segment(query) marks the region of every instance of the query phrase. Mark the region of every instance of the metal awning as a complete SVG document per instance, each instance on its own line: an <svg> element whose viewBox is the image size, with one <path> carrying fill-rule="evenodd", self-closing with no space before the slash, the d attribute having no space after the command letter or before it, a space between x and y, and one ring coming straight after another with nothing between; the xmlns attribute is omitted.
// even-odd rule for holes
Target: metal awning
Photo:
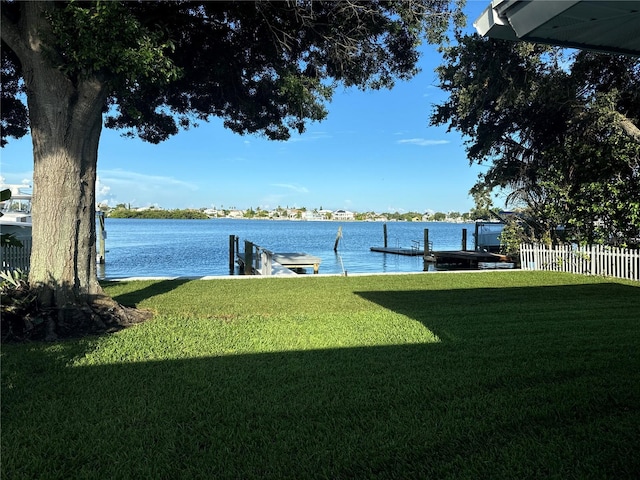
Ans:
<svg viewBox="0 0 640 480"><path fill-rule="evenodd" d="M495 38L511 40L519 40L556 45L566 47L585 49L640 56L640 0L619 1L615 0L492 0L490 5L473 24L480 35Z"/></svg>

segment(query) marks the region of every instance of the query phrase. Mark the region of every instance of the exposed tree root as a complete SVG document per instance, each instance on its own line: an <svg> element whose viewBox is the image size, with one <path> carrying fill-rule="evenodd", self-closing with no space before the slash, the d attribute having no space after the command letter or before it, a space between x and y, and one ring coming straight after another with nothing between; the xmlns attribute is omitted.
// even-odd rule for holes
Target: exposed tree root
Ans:
<svg viewBox="0 0 640 480"><path fill-rule="evenodd" d="M69 304L59 308L43 308L39 306L33 294L26 288L2 291L1 329L3 342L17 342L35 340L51 341L60 339L77 338L114 332L130 326L144 322L153 316L153 312L123 306L106 296L97 298L92 301L78 304Z"/></svg>

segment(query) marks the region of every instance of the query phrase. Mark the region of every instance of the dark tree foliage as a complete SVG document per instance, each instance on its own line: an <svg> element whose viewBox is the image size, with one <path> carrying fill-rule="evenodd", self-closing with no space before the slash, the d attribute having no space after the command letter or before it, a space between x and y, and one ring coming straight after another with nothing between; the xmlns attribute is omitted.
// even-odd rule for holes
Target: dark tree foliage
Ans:
<svg viewBox="0 0 640 480"><path fill-rule="evenodd" d="M7 137L19 138L25 135L28 131L27 109L20 99L19 95L24 93L20 80L20 76L18 68L19 64L14 53L3 46L1 53L1 69L0 73L1 77L0 112L2 112L0 122L1 146L5 146L7 142Z"/></svg>
<svg viewBox="0 0 640 480"><path fill-rule="evenodd" d="M321 120L327 115L326 105L338 83L363 89L391 88L397 79L408 79L416 73L417 45L424 40L440 43L450 22L461 22L461 12L444 0L397 1L175 2L60 2L46 13L53 27L49 40L50 60L74 82L93 75L109 84L110 93L105 109L105 126L124 130L126 134L157 143L198 122L216 116L224 119L226 127L240 134L257 133L275 140L288 139L292 131L303 133L307 122ZM21 75L20 63L15 55L9 54L3 39L3 86ZM21 4L3 1L5 16L20 22ZM25 121L24 108L3 108L3 123L6 112ZM3 130L3 136L20 136L25 131ZM15 88L8 84L6 97L15 99Z"/></svg>
<svg viewBox="0 0 640 480"><path fill-rule="evenodd" d="M29 127L34 147L33 243L29 279L40 304L58 310L57 325L76 325L80 317L101 323L93 317L123 313L104 295L96 274L95 188L99 139L104 126L121 130L125 135L156 143L211 117L221 117L226 127L240 134L259 134L274 140L285 140L294 132L303 132L309 122L322 120L327 114L327 105L337 85L364 89L391 88L396 80L409 78L417 72L418 47L421 41L440 42L451 23L461 24L460 3L443 0L354 1L321 1L313 0L259 1L19 2L2 0L2 138L23 136ZM55 335L55 325L48 323L49 337ZM21 103L26 97L28 109Z"/></svg>
<svg viewBox="0 0 640 480"><path fill-rule="evenodd" d="M576 241L630 244L640 235L640 132L637 127L640 117L640 63L637 58L586 52L570 53L548 46L483 39L477 36L460 37L457 45L444 50L444 64L437 68L441 87L450 93L450 99L435 107L430 123L437 125L445 124L465 135L469 162L490 164L488 170L481 175L473 191L502 188L510 192L508 199L512 204L527 206L539 240L555 240L556 225L566 225Z"/></svg>

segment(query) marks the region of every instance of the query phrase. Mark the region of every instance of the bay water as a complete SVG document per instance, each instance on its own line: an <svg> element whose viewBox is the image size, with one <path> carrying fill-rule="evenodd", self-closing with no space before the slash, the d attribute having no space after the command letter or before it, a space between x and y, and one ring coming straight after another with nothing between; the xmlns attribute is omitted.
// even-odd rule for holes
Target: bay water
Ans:
<svg viewBox="0 0 640 480"><path fill-rule="evenodd" d="M193 277L229 275L229 235L240 237L240 249L244 252L244 240L248 240L264 248L277 253L301 252L321 258L320 274L420 272L425 267L421 256L411 257L369 251L371 247L384 245L383 222L298 221L227 219L185 220L118 219L106 218L106 263L99 266L99 278L104 279L135 277ZM474 223L416 222L387 222L388 248L409 248L418 243L423 248L424 229L429 229L429 238L434 250L460 250L463 228L467 228L469 249L473 247ZM339 226L343 235L339 241L337 253L333 250ZM238 274L237 265L233 273Z"/></svg>

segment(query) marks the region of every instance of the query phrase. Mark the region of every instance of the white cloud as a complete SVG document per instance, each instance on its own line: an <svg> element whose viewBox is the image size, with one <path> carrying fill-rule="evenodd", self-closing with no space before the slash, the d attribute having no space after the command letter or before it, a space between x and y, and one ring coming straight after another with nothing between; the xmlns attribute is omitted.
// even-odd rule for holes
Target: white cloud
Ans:
<svg viewBox="0 0 640 480"><path fill-rule="evenodd" d="M113 184L132 186L143 189L149 189L161 187L178 187L193 191L199 189L195 184L176 179L172 177L145 174L118 169L114 170L104 170L100 172L100 177L106 184L115 185Z"/></svg>
<svg viewBox="0 0 640 480"><path fill-rule="evenodd" d="M433 90L435 89L439 89L439 87L435 85L427 85L427 90L432 90L423 93L423 98L425 98L429 97L433 95Z"/></svg>
<svg viewBox="0 0 640 480"><path fill-rule="evenodd" d="M305 187L300 185L294 184L271 184L272 187L275 187L287 189L291 190L297 193L309 193L309 190Z"/></svg>
<svg viewBox="0 0 640 480"><path fill-rule="evenodd" d="M165 203L185 202L190 196L184 192L194 192L198 190L198 185L166 176L152 175L118 169L112 170L101 170L96 187L97 202L112 205L120 203L134 203L138 206L147 206L160 202Z"/></svg>
<svg viewBox="0 0 640 480"><path fill-rule="evenodd" d="M96 182L96 195L99 196L108 196L111 189L111 187L104 185L101 181L99 176L98 175Z"/></svg>
<svg viewBox="0 0 640 480"><path fill-rule="evenodd" d="M392 206L387 206L384 212L395 213L403 214L408 212L408 210L404 208Z"/></svg>
<svg viewBox="0 0 640 480"><path fill-rule="evenodd" d="M33 185L32 178L32 172L8 172L4 171L2 176L0 176L0 184L5 185L19 185L24 188L29 188Z"/></svg>
<svg viewBox="0 0 640 480"><path fill-rule="evenodd" d="M402 144L411 144L421 146L428 146L443 145L451 142L447 140L433 140L421 138L412 138L410 139L402 139L397 141L397 143Z"/></svg>
<svg viewBox="0 0 640 480"><path fill-rule="evenodd" d="M306 132L297 136L293 136L287 141L292 143L299 142L314 141L322 139L332 137L328 133L320 131L313 132Z"/></svg>

